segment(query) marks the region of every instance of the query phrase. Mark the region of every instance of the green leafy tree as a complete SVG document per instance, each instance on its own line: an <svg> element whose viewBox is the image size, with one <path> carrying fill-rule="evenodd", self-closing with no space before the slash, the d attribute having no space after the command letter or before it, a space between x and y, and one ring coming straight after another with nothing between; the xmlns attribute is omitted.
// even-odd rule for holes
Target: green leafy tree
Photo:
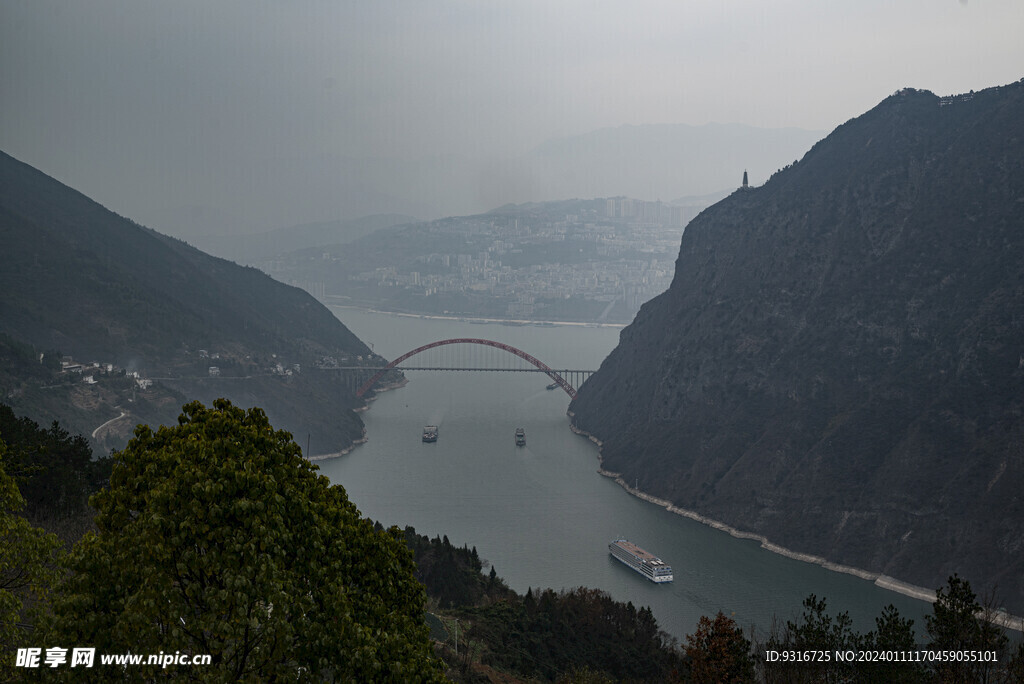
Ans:
<svg viewBox="0 0 1024 684"><path fill-rule="evenodd" d="M187 672L211 681L438 681L444 678L431 650L424 618L425 589L413 578L413 562L399 529L377 530L361 516L340 486L332 486L302 455L288 433L274 430L261 409L242 410L219 398L209 410L197 401L185 406L178 425L153 431L141 425L123 451L115 454L110 486L92 497L98 532L86 536L71 553L69 578L55 597L49 642L97 647L97 652L212 654L213 666ZM181 677L173 667L139 674L149 679ZM89 674L116 679L124 673L110 668L92 670Z"/></svg>
<svg viewBox="0 0 1024 684"><path fill-rule="evenodd" d="M751 654L751 642L743 635L743 631L735 622L720 611L713 620L705 616L701 616L695 634L685 636L687 643L685 649L692 679L696 684L738 684L756 681L754 661Z"/></svg>
<svg viewBox="0 0 1024 684"><path fill-rule="evenodd" d="M29 524L19 513L26 504L13 479L5 472L4 463L6 447L0 440L0 680L6 680L13 671L13 648L26 644L31 634L31 610L46 599L49 588L55 579L55 569L60 551L60 542L55 536Z"/></svg>

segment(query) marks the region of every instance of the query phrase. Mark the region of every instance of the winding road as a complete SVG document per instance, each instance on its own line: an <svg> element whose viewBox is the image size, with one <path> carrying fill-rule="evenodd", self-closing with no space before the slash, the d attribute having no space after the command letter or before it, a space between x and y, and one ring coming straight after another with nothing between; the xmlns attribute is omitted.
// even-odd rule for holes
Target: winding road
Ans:
<svg viewBox="0 0 1024 684"><path fill-rule="evenodd" d="M109 420L105 422L99 426L91 432L91 436L94 440L97 436L97 433L105 427L119 420L129 414L123 410L119 416Z"/></svg>

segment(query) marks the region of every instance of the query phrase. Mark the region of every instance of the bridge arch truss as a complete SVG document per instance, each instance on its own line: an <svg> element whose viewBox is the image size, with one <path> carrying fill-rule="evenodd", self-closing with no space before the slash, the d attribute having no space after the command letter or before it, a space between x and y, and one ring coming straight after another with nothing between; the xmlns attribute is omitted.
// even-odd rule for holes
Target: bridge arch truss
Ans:
<svg viewBox="0 0 1024 684"><path fill-rule="evenodd" d="M526 361L545 374L573 399L578 391L566 379L562 374L528 353L510 345L496 341L479 338L453 338L433 342L416 348L396 358L360 386L356 392L357 396L361 397L372 388L381 377L390 370L399 368L400 364L411 357L431 349L448 345L461 344L470 344L487 346L507 352ZM486 370L484 369L465 369L469 370ZM575 374L581 371L570 371Z"/></svg>

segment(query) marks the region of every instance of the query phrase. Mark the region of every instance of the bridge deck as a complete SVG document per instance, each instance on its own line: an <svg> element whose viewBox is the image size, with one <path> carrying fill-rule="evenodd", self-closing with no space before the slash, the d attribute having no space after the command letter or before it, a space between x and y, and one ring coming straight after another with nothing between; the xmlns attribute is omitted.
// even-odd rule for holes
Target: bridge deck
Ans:
<svg viewBox="0 0 1024 684"><path fill-rule="evenodd" d="M591 370L557 369L553 368L549 370L537 368L507 368L485 367L451 367L423 366L408 366L401 365L392 367L378 366L333 366L320 368L324 370L351 370L374 371L392 370L409 371L492 371L523 372L571 374L592 374L597 371Z"/></svg>
<svg viewBox="0 0 1024 684"><path fill-rule="evenodd" d="M355 392L360 398L389 370L473 371L541 372L546 374L573 399L576 395L576 388L566 380L566 376L577 377L585 381L594 371L584 371L556 370L524 351L504 343L480 338L453 338L429 343L416 348L394 359L384 367L380 369ZM403 362L416 355L429 350L450 345L480 345L505 351L531 364L535 368L529 369L524 367L508 368L454 366L439 367L415 366L402 366ZM368 367L359 367L365 370L372 370Z"/></svg>

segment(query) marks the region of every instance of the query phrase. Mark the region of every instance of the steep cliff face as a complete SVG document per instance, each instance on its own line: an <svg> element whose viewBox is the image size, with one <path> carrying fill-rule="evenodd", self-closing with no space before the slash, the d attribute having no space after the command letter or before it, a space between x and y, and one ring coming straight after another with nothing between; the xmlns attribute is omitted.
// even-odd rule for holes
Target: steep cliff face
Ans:
<svg viewBox="0 0 1024 684"><path fill-rule="evenodd" d="M946 102L928 92L904 90L842 126L762 187L738 191L698 216L685 230L671 289L645 305L616 348L570 406L577 427L602 439L604 465L651 493L791 548L934 588L956 571L981 588L995 587L1008 609L1024 609L1024 81Z"/></svg>

